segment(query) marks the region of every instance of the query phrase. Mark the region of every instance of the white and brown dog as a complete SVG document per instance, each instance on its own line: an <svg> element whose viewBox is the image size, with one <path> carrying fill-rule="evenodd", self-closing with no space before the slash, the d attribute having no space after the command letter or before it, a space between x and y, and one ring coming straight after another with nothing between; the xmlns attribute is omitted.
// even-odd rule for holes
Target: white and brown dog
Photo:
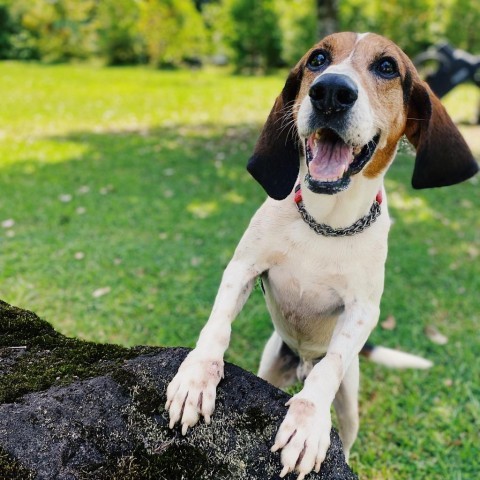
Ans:
<svg viewBox="0 0 480 480"><path fill-rule="evenodd" d="M338 416L340 434L347 457L358 431L359 354L378 320L390 223L383 183L385 173L394 159L399 141L404 134L417 150L412 182L415 188L439 187L458 183L474 175L478 168L468 147L439 101L420 78L408 57L393 42L374 34L339 33L327 37L308 51L291 72L267 120L247 169L266 191L269 197L253 217L224 274L210 318L202 330L195 349L186 358L168 388L166 408L169 412L171 428L180 421L183 434L203 416L208 424L214 409L217 386L223 375L223 358L230 341L231 324L249 296L256 278L260 277L264 286L266 301L275 329L264 350L258 375L280 388L291 383L298 377L305 379L303 389L288 402L289 410L278 431L272 451L282 449L283 476L295 470L301 479L312 470L319 470L330 442L331 406L333 402ZM426 367L428 362L404 356L398 364Z"/></svg>

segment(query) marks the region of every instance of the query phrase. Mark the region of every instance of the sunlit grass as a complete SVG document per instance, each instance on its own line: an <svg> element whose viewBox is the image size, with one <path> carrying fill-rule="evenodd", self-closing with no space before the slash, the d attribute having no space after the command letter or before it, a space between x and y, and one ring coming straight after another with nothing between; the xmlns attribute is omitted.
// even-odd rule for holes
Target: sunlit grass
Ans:
<svg viewBox="0 0 480 480"><path fill-rule="evenodd" d="M3 95L0 110L0 223L12 220L0 228L0 299L35 311L64 333L98 341L138 344L192 346L211 309L221 274L249 220L265 195L244 169L261 125L283 84L283 75L260 78L235 77L218 70L165 72L139 68L106 69L82 66L46 66L2 63L0 85ZM377 328L372 337L375 342L398 347L432 358L436 366L429 372L398 372L362 363L361 434L352 454L352 465L364 479L474 479L480 468L478 454L480 364L478 360L480 299L479 292L480 199L477 180L447 189L417 192L410 187L413 158L402 152L394 164L386 182L393 223L381 317L394 316L398 325L393 332ZM234 333L228 359L254 372L271 327L260 290L256 290L233 327ZM446 346L434 345L422 332L431 323L450 338Z"/></svg>

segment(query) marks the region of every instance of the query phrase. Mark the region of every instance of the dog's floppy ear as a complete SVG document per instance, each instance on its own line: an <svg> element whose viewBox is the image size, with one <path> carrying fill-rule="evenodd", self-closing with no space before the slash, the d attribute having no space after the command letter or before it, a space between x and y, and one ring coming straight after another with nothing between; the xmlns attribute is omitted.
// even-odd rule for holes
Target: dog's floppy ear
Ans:
<svg viewBox="0 0 480 480"><path fill-rule="evenodd" d="M412 186L417 189L454 185L468 179L477 173L478 167L468 146L441 103L426 83L417 78L413 83L409 101L405 134L416 149L416 157L414 170L412 178Z"/></svg>
<svg viewBox="0 0 480 480"><path fill-rule="evenodd" d="M277 200L285 199L291 193L299 171L299 140L292 109L299 90L302 77L302 68L298 65L290 73L281 94L277 98L260 135L255 147L254 152L247 165L247 169L266 191L269 196Z"/></svg>

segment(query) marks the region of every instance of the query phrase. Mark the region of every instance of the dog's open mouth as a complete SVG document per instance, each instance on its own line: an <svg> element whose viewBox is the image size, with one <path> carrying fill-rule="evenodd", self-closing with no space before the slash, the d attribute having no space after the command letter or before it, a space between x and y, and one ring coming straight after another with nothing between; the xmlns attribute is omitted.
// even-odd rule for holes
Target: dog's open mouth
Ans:
<svg viewBox="0 0 480 480"><path fill-rule="evenodd" d="M316 193L335 194L347 188L350 182L350 177L360 172L372 156L376 148L379 138L378 134L369 142L362 147L354 147L345 143L341 137L332 130L328 129L319 129L305 140L306 159L308 168L306 179L308 188Z"/></svg>

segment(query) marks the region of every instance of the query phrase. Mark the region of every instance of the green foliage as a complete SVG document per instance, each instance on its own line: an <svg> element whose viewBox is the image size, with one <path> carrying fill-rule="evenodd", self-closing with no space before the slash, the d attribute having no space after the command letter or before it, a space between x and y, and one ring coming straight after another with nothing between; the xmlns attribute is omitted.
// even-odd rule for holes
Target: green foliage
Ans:
<svg viewBox="0 0 480 480"><path fill-rule="evenodd" d="M312 45L318 41L316 37L317 21L315 13L315 0L277 0L276 5L278 12L282 38L282 57L286 64L290 66L294 65Z"/></svg>
<svg viewBox="0 0 480 480"><path fill-rule="evenodd" d="M0 59L6 59L10 58L11 52L11 37L15 30L15 27L10 15L9 9L4 5L0 5Z"/></svg>
<svg viewBox="0 0 480 480"><path fill-rule="evenodd" d="M42 0L16 0L11 7L11 13L22 29L13 41L14 49L24 53L23 57L38 57L49 63L60 62L75 59L85 59L95 53L95 32L91 20L96 4L95 0L84 0L80 2L73 0L59 0L55 2L46 2Z"/></svg>
<svg viewBox="0 0 480 480"><path fill-rule="evenodd" d="M237 70L252 73L259 71L264 72L271 68L280 66L282 62L282 42L278 16L273 0L225 0L224 4L230 20L225 38L231 50L233 62Z"/></svg>
<svg viewBox="0 0 480 480"><path fill-rule="evenodd" d="M445 35L450 42L457 47L465 49L470 52L480 53L480 7L477 0L451 0L450 8L445 12L447 20Z"/></svg>
<svg viewBox="0 0 480 480"><path fill-rule="evenodd" d="M109 65L121 65L139 63L145 56L143 40L138 29L138 23L140 15L137 0L103 0L98 3L95 18L97 29L99 54L104 57Z"/></svg>
<svg viewBox="0 0 480 480"><path fill-rule="evenodd" d="M374 32L387 36L397 43L410 55L418 54L430 45L447 39L455 46L459 48L465 48L472 53L480 51L480 36L478 32L478 25L480 21L480 10L473 0L391 0L387 2L380 0L376 0L366 3L361 0L349 0L339 3L339 10L340 30L346 30L364 32Z"/></svg>
<svg viewBox="0 0 480 480"><path fill-rule="evenodd" d="M170 66L177 65L186 59L195 59L205 52L207 37L204 23L200 14L196 9L191 0L144 0L140 5L140 13L139 30L145 41L150 63L157 66Z"/></svg>
<svg viewBox="0 0 480 480"><path fill-rule="evenodd" d="M187 61L199 62L212 57L228 57L238 71L259 73L283 65L293 65L317 39L317 0L83 0L0 0L0 58L39 59L45 62L59 62L100 56L110 65L134 64L148 61L155 66L177 66ZM415 55L430 45L445 40L472 53L480 52L480 10L474 0L374 0L365 3L361 0L345 0L338 3L338 30L380 33L394 40L410 55Z"/></svg>

